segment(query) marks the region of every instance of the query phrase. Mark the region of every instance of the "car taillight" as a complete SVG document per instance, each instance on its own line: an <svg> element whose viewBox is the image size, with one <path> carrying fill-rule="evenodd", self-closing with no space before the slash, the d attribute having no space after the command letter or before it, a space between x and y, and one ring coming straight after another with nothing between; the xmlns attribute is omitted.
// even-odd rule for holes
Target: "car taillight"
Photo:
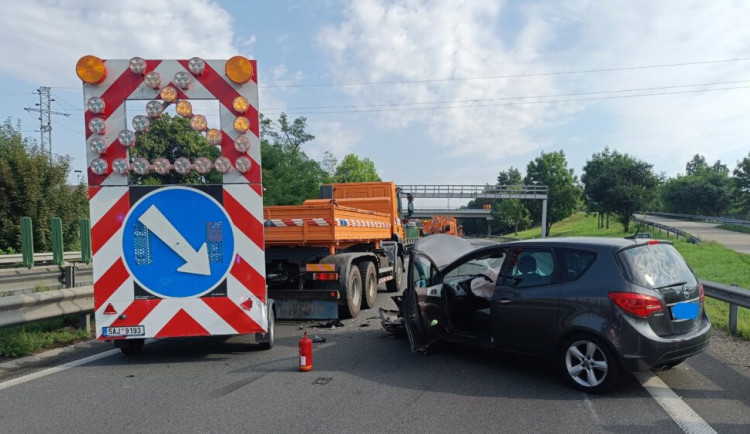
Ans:
<svg viewBox="0 0 750 434"><path fill-rule="evenodd" d="M615 302L618 306L627 312L637 316L645 318L655 312L662 311L663 307L659 299L652 296L642 294L625 292L609 292L609 298Z"/></svg>
<svg viewBox="0 0 750 434"><path fill-rule="evenodd" d="M705 300L705 294L704 287L702 283L699 284L700 296L700 301L702 304Z"/></svg>

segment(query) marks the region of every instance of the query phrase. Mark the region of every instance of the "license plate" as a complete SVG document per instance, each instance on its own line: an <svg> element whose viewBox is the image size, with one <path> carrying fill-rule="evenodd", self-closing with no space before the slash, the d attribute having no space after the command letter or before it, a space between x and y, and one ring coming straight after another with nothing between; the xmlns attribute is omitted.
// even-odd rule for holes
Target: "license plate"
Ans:
<svg viewBox="0 0 750 434"><path fill-rule="evenodd" d="M111 327L103 327L102 331L102 335L108 337L135 336L145 336L145 326L141 325L137 326Z"/></svg>
<svg viewBox="0 0 750 434"><path fill-rule="evenodd" d="M675 319L694 319L698 317L699 309L699 304L695 302L683 302L677 303L672 307L672 314Z"/></svg>

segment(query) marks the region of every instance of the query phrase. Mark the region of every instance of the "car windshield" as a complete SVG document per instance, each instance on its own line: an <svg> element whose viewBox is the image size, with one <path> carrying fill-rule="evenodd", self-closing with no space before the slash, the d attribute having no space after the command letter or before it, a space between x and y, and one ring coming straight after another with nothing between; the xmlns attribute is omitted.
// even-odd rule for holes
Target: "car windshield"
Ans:
<svg viewBox="0 0 750 434"><path fill-rule="evenodd" d="M668 244L650 244L627 249L618 253L619 264L624 277L633 284L651 289L657 289L686 284L694 286L697 282L688 265L672 245Z"/></svg>
<svg viewBox="0 0 750 434"><path fill-rule="evenodd" d="M492 275L496 277L505 257L506 256L502 253L495 252L489 255L470 260L460 265L445 275L446 278L479 274Z"/></svg>

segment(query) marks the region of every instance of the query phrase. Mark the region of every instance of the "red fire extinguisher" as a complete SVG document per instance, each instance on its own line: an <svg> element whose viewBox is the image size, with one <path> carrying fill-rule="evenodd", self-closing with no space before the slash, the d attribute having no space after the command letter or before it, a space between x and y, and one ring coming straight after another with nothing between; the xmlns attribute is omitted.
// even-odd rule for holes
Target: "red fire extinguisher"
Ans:
<svg viewBox="0 0 750 434"><path fill-rule="evenodd" d="M303 338L299 340L299 371L308 371L312 370L313 365L312 356L312 340L308 338L307 333L308 332L304 332Z"/></svg>

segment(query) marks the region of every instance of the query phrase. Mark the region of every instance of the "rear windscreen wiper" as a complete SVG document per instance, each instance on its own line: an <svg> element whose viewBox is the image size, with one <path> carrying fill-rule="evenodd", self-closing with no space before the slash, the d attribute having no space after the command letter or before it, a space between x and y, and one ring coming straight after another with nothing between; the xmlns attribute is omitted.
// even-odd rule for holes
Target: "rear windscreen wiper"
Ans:
<svg viewBox="0 0 750 434"><path fill-rule="evenodd" d="M662 289L675 286L679 286L683 285L687 283L686 281L679 281L675 282L654 288L655 290Z"/></svg>

